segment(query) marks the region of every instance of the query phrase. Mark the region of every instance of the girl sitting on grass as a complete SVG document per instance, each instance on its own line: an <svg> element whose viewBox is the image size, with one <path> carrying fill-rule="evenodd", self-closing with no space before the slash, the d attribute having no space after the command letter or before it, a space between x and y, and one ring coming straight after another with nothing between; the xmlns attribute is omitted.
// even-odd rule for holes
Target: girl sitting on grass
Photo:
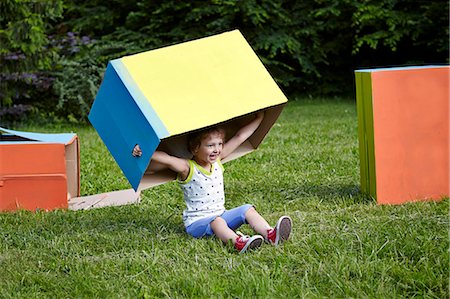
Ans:
<svg viewBox="0 0 450 299"><path fill-rule="evenodd" d="M271 227L267 222L255 209L252 205L248 204L229 210L224 209L223 166L221 160L228 156L252 135L262 122L265 113L259 112L254 120L244 126L230 139L225 143L225 131L217 126L195 133L189 137L188 145L193 158L189 160L173 156L161 151L156 151L152 157L152 161L157 163L162 168L169 168L178 174L178 182L183 192L187 208L183 211L183 220L187 233L196 238L215 235L226 244L231 240L237 250L241 253L259 247L264 239L275 246L288 239L291 231L292 221L290 217L284 216L278 219L275 227ZM250 237L234 231L245 223L249 224L257 234ZM133 151L134 157L142 154L138 144Z"/></svg>

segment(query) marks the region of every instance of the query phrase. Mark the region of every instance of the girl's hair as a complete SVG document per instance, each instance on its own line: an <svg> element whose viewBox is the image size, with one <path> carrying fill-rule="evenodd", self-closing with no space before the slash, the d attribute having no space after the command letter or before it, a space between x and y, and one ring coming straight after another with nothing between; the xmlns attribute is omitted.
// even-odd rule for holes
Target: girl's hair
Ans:
<svg viewBox="0 0 450 299"><path fill-rule="evenodd" d="M195 149L200 145L203 139L212 134L215 133L219 134L222 139L225 140L225 130L222 128L217 126L213 126L206 129L194 132L188 135L188 147L189 151L193 154Z"/></svg>

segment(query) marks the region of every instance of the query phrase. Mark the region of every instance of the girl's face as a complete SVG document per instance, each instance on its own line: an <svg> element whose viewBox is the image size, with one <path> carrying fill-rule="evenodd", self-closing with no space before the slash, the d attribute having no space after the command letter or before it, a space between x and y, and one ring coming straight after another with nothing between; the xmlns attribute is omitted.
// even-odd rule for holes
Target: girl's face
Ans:
<svg viewBox="0 0 450 299"><path fill-rule="evenodd" d="M208 168L209 167L220 158L220 156L223 146L223 139L221 134L213 132L207 136L202 140L200 145L194 150L194 157L197 163L200 165Z"/></svg>

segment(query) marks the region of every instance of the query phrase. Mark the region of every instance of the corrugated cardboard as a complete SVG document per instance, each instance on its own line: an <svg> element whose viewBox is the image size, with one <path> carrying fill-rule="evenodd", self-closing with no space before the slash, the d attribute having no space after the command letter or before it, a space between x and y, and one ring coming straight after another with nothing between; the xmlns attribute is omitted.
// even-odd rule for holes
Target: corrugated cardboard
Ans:
<svg viewBox="0 0 450 299"><path fill-rule="evenodd" d="M94 208L98 208L112 206L119 206L137 203L140 201L139 192L136 192L132 189L128 189L126 190L122 190L110 192L88 196L80 197L73 198L69 200L69 210L85 210Z"/></svg>
<svg viewBox="0 0 450 299"><path fill-rule="evenodd" d="M135 190L141 190L175 179L175 174L169 171L153 172L150 163L151 156L157 148L180 157L191 158L186 146L187 133L221 123L231 135L258 111L264 110L266 114L262 124L250 139L232 154L225 162L239 157L257 148L280 114L287 100L264 66L239 31L235 30L217 35L121 58L109 62L104 78L90 112L89 119ZM143 151L141 158L134 157L130 154L137 143Z"/></svg>
<svg viewBox="0 0 450 299"><path fill-rule="evenodd" d="M438 200L450 195L449 168L449 66L425 66L423 67L409 67L360 70L355 71L359 134L359 141L361 168L361 190L377 199L379 204L398 204L410 201L425 200Z"/></svg>

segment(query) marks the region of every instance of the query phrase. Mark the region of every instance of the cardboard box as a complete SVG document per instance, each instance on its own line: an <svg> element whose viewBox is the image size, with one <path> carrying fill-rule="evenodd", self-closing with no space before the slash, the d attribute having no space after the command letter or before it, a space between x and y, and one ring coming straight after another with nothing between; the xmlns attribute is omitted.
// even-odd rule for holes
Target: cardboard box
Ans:
<svg viewBox="0 0 450 299"><path fill-rule="evenodd" d="M131 189L108 192L89 196L80 197L80 154L78 135L72 133L54 134L46 134L8 130L0 127L0 211L14 211L23 209L32 211L60 209L81 210L110 206L115 206L136 203L140 200L139 193Z"/></svg>
<svg viewBox="0 0 450 299"><path fill-rule="evenodd" d="M387 68L360 70L355 71L357 106L358 113L361 186L362 191L377 199L378 204L398 204L410 201L427 200L437 200L450 196L449 169L449 66L425 66L419 67Z"/></svg>
<svg viewBox="0 0 450 299"><path fill-rule="evenodd" d="M224 126L230 137L242 125L251 119L256 111L265 110L265 117L262 124L249 140L233 153L225 162L237 158L250 152L257 148L278 117L287 101L287 99L239 31L233 31L117 59L109 62L101 85L89 115L89 119L134 189L141 190L176 179L172 171L155 172L150 162L151 156L157 148L179 157L191 158L186 146L187 133L213 125L220 124ZM132 150L136 144L140 145L143 155L138 158L131 155Z"/></svg>
<svg viewBox="0 0 450 299"><path fill-rule="evenodd" d="M14 131L0 128L0 211L12 211L22 209L34 211L39 209L48 210L60 208L64 209L68 207L68 199L79 195L80 186L79 179L79 144L76 134L44 134Z"/></svg>

